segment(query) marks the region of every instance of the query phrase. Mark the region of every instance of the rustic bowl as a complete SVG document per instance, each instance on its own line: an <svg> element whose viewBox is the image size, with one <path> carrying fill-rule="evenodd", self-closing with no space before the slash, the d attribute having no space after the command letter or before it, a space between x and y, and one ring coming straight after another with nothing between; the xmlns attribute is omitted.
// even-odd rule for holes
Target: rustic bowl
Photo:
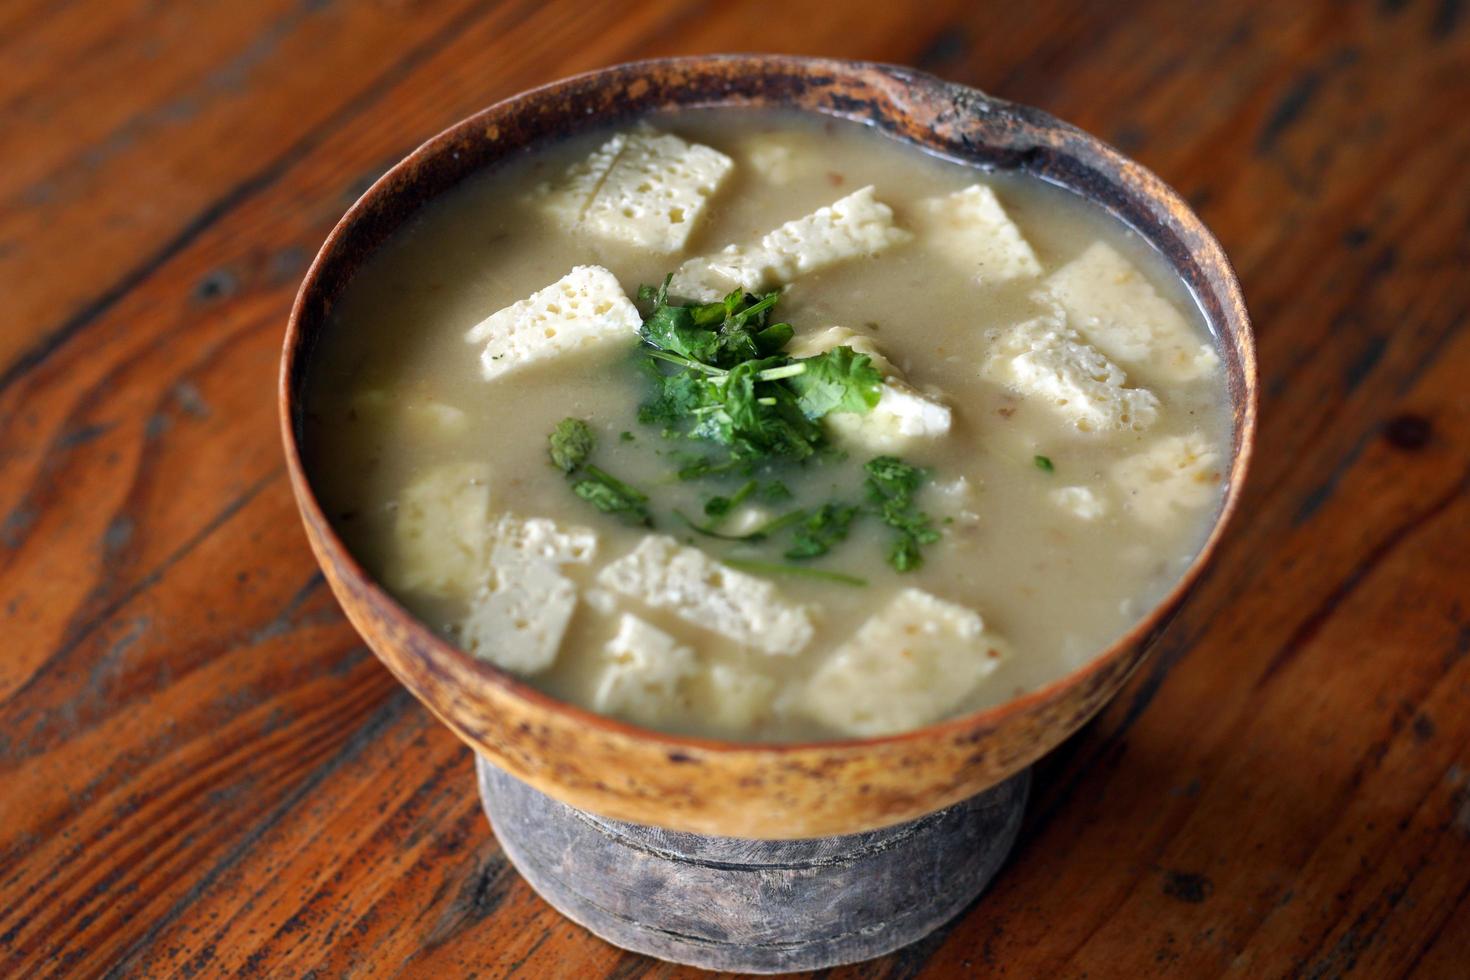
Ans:
<svg viewBox="0 0 1470 980"><path fill-rule="evenodd" d="M502 769L567 804L615 819L700 833L748 838L793 839L856 833L919 817L987 789L1031 764L1084 724L1118 691L1201 576L1239 499L1254 434L1256 373L1253 341L1239 285L1223 250L1183 200L1153 174L1089 135L1032 108L1014 105L910 69L879 64L778 56L734 55L667 59L622 65L557 82L493 105L429 140L376 182L333 229L301 285L287 328L280 381L281 424L290 476L312 548L349 619L392 673L469 745ZM331 310L361 265L429 200L507 157L578 131L656 111L697 106L781 107L861 121L886 134L984 168L1026 171L1083 195L1122 218L1161 252L1199 299L1226 369L1233 414L1232 456L1224 501L1209 537L1171 591L1123 637L1072 674L1008 703L892 737L790 744L746 744L668 735L616 721L557 700L442 640L381 588L349 552L323 512L301 460L303 398L315 345Z"/></svg>

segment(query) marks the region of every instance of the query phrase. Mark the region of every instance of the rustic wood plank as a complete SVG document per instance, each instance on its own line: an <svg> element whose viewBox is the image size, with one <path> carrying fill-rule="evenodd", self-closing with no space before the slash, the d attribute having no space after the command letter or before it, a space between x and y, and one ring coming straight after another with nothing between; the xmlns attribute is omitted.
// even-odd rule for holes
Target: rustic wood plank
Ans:
<svg viewBox="0 0 1470 980"><path fill-rule="evenodd" d="M145 3L77 3L56 7L26 30L6 35L1 48L11 69L0 83L0 103L11 122L0 135L0 150L11 163L0 177L0 196L44 204L59 189L53 179L89 160L105 166L108 151L145 135L146 128L169 123L187 124L200 92L235 81L245 61L269 48L271 39L290 32L305 13L298 4L280 1L223 8L210 16L201 8L180 7L163 15ZM146 31L149 44L117 44L117 37ZM70 68L63 79L56 76L57 64ZM122 76L132 81L125 87L114 84Z"/></svg>
<svg viewBox="0 0 1470 980"><path fill-rule="evenodd" d="M493 99L550 78L628 57L736 48L804 51L909 62L1055 112L1111 138L1190 195L1238 263L1259 332L1264 381L1260 449L1243 513L1211 577L1145 669L1101 719L1043 765L1021 847L990 893L941 935L885 960L832 975L1459 975L1470 956L1470 621L1467 606L1470 260L1468 19L1453 2L1182 5L1047 2L1004 7L848 5L807 18L778 3L593 5L234 5L229 11L80 1L1 10L1 131L0 285L11 304L0 356L0 615L8 640L0 684L0 974L406 974L667 977L686 973L612 949L556 916L510 871L477 810L468 754L366 655L315 576L277 460L272 395L280 326L304 263L355 192L420 138Z"/></svg>
<svg viewBox="0 0 1470 980"><path fill-rule="evenodd" d="M321 239L362 187L419 138L425 117L451 121L480 104L471 52L502 44L506 92L532 82L569 40L576 43L572 58L599 58L602 43L622 43L590 18L570 25L552 11L530 15L511 29L495 18L460 36L425 67L432 85L397 92L351 127L333 131L285 177L232 211L233 222L207 231L18 384L0 392L0 416L11 421L0 436L10 478L0 486L0 507L9 548L0 557L0 586L16 590L6 615L27 625L25 642L0 669L0 696L23 683L33 670L209 520L210 506L174 492L171 480L153 481L149 470L172 467L228 478L221 488L198 487L199 496L227 495L279 464L270 399L284 313L308 254L300 241ZM91 582L76 582L75 556L86 556ZM246 347L219 359L219 344L238 342ZM627 30L646 24L656 11L622 22ZM121 473L150 478L133 488ZM199 374L207 365L221 389Z"/></svg>
<svg viewBox="0 0 1470 980"><path fill-rule="evenodd" d="M1436 933L1430 937L1425 947L1410 956L1407 963L1400 962L1404 976L1429 978L1454 976L1470 958L1470 884L1462 889L1459 906L1450 917L1441 923ZM1470 826L1470 818L1462 821L1462 829Z"/></svg>
<svg viewBox="0 0 1470 980"><path fill-rule="evenodd" d="M14 113L20 124L4 127L0 154L34 160L35 175L21 167L16 188L0 191L0 274L19 328L0 334L0 380L8 380L115 299L117 287L130 285L195 235L199 228L289 162L310 133L384 85L455 35L478 12L464 0L442 0L409 8L375 5L226 5L227 16L209 6L171 8L150 18L156 53L148 45L105 43L117 34L103 34L95 50L57 52L64 65L76 59L76 72L63 73L30 111ZM93 23L91 3L61 12L74 15L79 32ZM68 275L45 274L59 254L69 256ZM98 78L129 78L127 86L101 85ZM389 44L395 53L385 60L374 56Z"/></svg>

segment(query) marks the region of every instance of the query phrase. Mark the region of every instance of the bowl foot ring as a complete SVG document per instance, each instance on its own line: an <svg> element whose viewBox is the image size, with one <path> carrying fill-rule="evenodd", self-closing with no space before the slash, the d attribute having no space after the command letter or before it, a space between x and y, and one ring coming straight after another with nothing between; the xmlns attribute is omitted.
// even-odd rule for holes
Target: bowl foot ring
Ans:
<svg viewBox="0 0 1470 980"><path fill-rule="evenodd" d="M765 973L818 969L877 957L922 939L968 906L993 878L1016 842L1030 782L1029 769L968 800L910 822L865 833L812 840L760 841L685 833L611 820L569 807L511 777L477 755L476 767L482 804L506 855L536 892L561 913L616 946L662 959L714 970Z"/></svg>

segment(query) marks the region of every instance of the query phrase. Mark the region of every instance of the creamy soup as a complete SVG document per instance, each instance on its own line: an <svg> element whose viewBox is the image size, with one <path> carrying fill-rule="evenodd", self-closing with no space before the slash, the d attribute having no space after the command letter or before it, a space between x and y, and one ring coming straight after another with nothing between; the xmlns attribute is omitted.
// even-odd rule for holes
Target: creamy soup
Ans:
<svg viewBox="0 0 1470 980"><path fill-rule="evenodd" d="M1223 371L1198 307L1158 255L1119 221L1074 195L1029 176L974 170L852 124L793 115L705 109L578 137L507 163L432 203L355 277L312 359L305 439L310 474L331 519L358 558L409 608L450 641L561 699L660 730L751 741L888 735L1005 701L1075 670L1117 638L1172 586L1209 532L1221 497L1230 433Z"/></svg>

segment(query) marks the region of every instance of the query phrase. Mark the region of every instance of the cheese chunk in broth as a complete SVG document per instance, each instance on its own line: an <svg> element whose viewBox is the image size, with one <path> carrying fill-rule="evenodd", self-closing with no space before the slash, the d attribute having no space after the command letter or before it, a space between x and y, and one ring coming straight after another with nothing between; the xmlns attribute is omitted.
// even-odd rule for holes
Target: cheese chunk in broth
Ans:
<svg viewBox="0 0 1470 980"><path fill-rule="evenodd" d="M1175 583L1211 529L1223 491L1231 434L1222 364L1194 300L1159 256L1126 227L1081 198L1022 174L976 171L851 124L783 113L702 109L589 132L508 162L431 203L362 269L336 307L311 364L304 446L315 489L350 549L396 597L451 643L555 696L624 721L677 733L758 742L885 736L1002 703L1078 669L1116 640ZM672 276L668 305L652 322L657 286ZM678 304L719 303L735 290L734 306L680 311ZM770 291L776 306L749 314L740 312Z"/></svg>

